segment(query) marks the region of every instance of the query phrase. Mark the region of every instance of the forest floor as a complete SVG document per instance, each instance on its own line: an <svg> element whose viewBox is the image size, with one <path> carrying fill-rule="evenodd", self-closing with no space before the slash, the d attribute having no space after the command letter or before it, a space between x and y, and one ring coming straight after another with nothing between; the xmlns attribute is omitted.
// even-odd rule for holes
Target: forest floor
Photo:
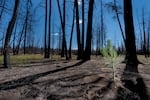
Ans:
<svg viewBox="0 0 150 100"><path fill-rule="evenodd" d="M71 60L67 61L62 59L60 60L39 60L31 61L27 64L13 64L11 69L4 69L1 64L0 71L0 100L150 100L150 86L150 58L142 62L145 64L139 64L138 67L139 73L133 73L124 71L125 65L124 63L120 63L116 65L116 70L117 78L114 84L113 79L113 71L111 67L106 67L103 58L99 58L97 59L93 59L89 61L84 62L77 60Z"/></svg>

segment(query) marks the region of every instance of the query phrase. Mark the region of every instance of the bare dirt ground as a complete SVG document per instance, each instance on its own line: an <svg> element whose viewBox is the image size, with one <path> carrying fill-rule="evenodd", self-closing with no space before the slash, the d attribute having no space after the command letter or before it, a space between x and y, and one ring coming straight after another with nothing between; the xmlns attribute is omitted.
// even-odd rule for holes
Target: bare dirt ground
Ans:
<svg viewBox="0 0 150 100"><path fill-rule="evenodd" d="M85 62L74 60L67 61L63 60L52 61L48 60L37 61L33 61L29 64L14 64L12 69L7 69L0 67L0 100L149 100L150 96L150 63L142 64L138 64L139 73L134 73L124 72L125 64L121 63L117 65L117 79L114 85L113 78L113 72L111 68L105 66L103 59L97 60L92 60Z"/></svg>

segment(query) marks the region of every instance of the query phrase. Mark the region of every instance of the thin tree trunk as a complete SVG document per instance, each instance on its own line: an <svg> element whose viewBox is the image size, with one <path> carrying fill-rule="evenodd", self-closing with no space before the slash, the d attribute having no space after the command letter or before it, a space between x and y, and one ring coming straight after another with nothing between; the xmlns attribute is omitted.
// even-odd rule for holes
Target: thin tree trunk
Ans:
<svg viewBox="0 0 150 100"><path fill-rule="evenodd" d="M76 14L76 25L77 37L78 51L76 52L78 53L77 56L78 61L80 59L82 59L82 54L83 56L82 51L82 47L80 39L81 39L80 36L80 30L79 21L79 17L78 4L78 0L75 0Z"/></svg>
<svg viewBox="0 0 150 100"><path fill-rule="evenodd" d="M51 0L48 2L50 3L49 6L50 4L49 9L49 28L48 41L48 58L50 58L50 49L51 45L50 47L51 43Z"/></svg>
<svg viewBox="0 0 150 100"><path fill-rule="evenodd" d="M150 23L149 21L148 30L148 36L147 40L148 38L147 43L148 41L147 45L147 49L148 57L150 57L150 49L149 51L150 47Z"/></svg>
<svg viewBox="0 0 150 100"><path fill-rule="evenodd" d="M101 46L103 47L104 46L106 37L105 32L104 19L103 7L103 3L102 0L101 1L101 14L100 18L101 22L100 28L101 40Z"/></svg>
<svg viewBox="0 0 150 100"><path fill-rule="evenodd" d="M82 53L82 57L83 59L84 47L84 12L85 14L84 7L84 0L82 0L82 49L81 47L82 51L81 49Z"/></svg>
<svg viewBox="0 0 150 100"><path fill-rule="evenodd" d="M26 7L27 11L26 13L25 24L26 22L25 26L24 39L24 54L26 54L26 46L27 36L28 24L29 12L29 6L30 0L27 0L27 6L26 4L27 9Z"/></svg>
<svg viewBox="0 0 150 100"><path fill-rule="evenodd" d="M24 39L24 54L26 54L26 44L27 32L27 24L26 22L25 26Z"/></svg>
<svg viewBox="0 0 150 100"><path fill-rule="evenodd" d="M150 42L150 32L148 32L147 45L147 54L149 58L150 56L149 48Z"/></svg>
<svg viewBox="0 0 150 100"><path fill-rule="evenodd" d="M59 0L57 0L58 9L59 9L60 20L61 20L62 31L63 35L62 33L63 37L62 35L63 40L61 41L65 44L62 44L63 47L65 51L66 59L67 60L68 60L67 49L66 41L65 34L65 17L64 19L64 23L63 21L60 7ZM65 3L64 5L64 11L65 11ZM64 0L64 4L65 2L65 0ZM65 13L65 12L64 12L64 13Z"/></svg>
<svg viewBox="0 0 150 100"><path fill-rule="evenodd" d="M94 4L94 0L90 0L89 4L88 17L87 31L86 44L84 56L84 60L90 60L91 53L91 49L92 35L92 26L93 12Z"/></svg>
<svg viewBox="0 0 150 100"><path fill-rule="evenodd" d="M74 3L73 14L72 24L71 33L70 39L69 52L69 59L73 58L71 57L71 53L72 41L73 33L74 25L75 13L75 5Z"/></svg>
<svg viewBox="0 0 150 100"><path fill-rule="evenodd" d="M63 9L63 28L65 32L65 20L66 16L65 18L66 12L65 10L66 4L65 0L62 2L64 2ZM65 49L64 37L64 33L63 33L62 46L61 57L64 57L65 52L64 48Z"/></svg>
<svg viewBox="0 0 150 100"><path fill-rule="evenodd" d="M20 0L15 0L15 3L12 17L10 21L8 26L6 35L5 39L4 48L4 66L7 68L11 68L10 63L9 47L9 44L12 33L14 26L18 13Z"/></svg>
<svg viewBox="0 0 150 100"><path fill-rule="evenodd" d="M114 4L116 8L115 11L117 19L117 21L119 25L122 36L125 46L126 45L125 42L126 44L125 40L126 41L125 37L121 24L119 17L118 10L117 9L116 0L114 0Z"/></svg>
<svg viewBox="0 0 150 100"><path fill-rule="evenodd" d="M16 50L15 49L17 56L19 53L20 45L23 37L25 26L26 23L24 23L21 33L19 40L17 45Z"/></svg>
<svg viewBox="0 0 150 100"><path fill-rule="evenodd" d="M0 14L0 23L4 12L4 8L6 3L6 0L1 1L3 2L2 6L1 9L2 7ZM2 42L2 47L4 44L4 33L3 35ZM1 49L1 56L3 53L3 46Z"/></svg>
<svg viewBox="0 0 150 100"><path fill-rule="evenodd" d="M48 20L47 16L48 6L47 8L48 4L48 1L46 0L45 5L46 6L45 9L45 28L44 41L44 58L47 58L47 18Z"/></svg>
<svg viewBox="0 0 150 100"><path fill-rule="evenodd" d="M16 39L16 34L17 30L16 32L17 27L17 23L18 25L17 21L16 21L14 33L13 40L13 55L16 55L15 43Z"/></svg>
<svg viewBox="0 0 150 100"><path fill-rule="evenodd" d="M64 29L63 34L63 39L65 52L66 60L68 60L67 47L65 35L65 31L66 21L66 1L64 0L64 20L63 27L64 25L63 31Z"/></svg>

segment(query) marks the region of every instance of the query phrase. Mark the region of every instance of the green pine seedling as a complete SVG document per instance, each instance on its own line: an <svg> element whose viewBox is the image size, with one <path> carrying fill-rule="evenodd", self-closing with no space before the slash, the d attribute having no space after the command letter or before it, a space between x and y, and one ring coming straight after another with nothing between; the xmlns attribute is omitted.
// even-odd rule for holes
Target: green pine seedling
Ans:
<svg viewBox="0 0 150 100"><path fill-rule="evenodd" d="M117 52L113 47L111 41L109 40L107 40L107 44L106 47L101 48L101 50L100 51L105 60L105 63L110 66L112 67L113 71L113 79L115 83L116 76L115 78L116 74L116 71L115 73L116 69L115 66L116 66Z"/></svg>

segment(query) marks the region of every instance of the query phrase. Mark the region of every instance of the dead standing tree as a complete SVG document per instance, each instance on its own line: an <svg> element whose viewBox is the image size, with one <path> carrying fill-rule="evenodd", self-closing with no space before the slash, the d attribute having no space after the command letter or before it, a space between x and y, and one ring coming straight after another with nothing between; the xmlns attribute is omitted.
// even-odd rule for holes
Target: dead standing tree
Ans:
<svg viewBox="0 0 150 100"><path fill-rule="evenodd" d="M47 51L47 26L48 14L47 16L48 12L48 1L46 0L45 3L45 27L44 40L44 58L48 58L48 54L49 55Z"/></svg>
<svg viewBox="0 0 150 100"><path fill-rule="evenodd" d="M86 45L84 53L84 60L90 60L91 53L91 49L92 35L92 26L93 12L94 4L94 0L90 0L89 3L88 17L87 31L86 41Z"/></svg>
<svg viewBox="0 0 150 100"><path fill-rule="evenodd" d="M82 59L82 54L83 56L82 51L82 44L80 38L81 40L80 36L80 32L79 19L79 11L78 4L78 0L73 1L75 2L76 12L76 25L77 39L77 47L78 45L77 57L78 61L80 59Z"/></svg>
<svg viewBox="0 0 150 100"><path fill-rule="evenodd" d="M126 39L125 36L125 32L123 30L119 16L119 14L121 14L120 10L121 8L121 7L117 5L117 1L115 0L112 1L114 2L110 2L106 4L107 7L111 9L111 10L115 12L115 16L117 20L121 33L123 40L125 46L126 41L125 43Z"/></svg>
<svg viewBox="0 0 150 100"><path fill-rule="evenodd" d="M26 48L27 44L26 46L27 38L27 34L29 26L30 21L29 21L31 17L29 14L30 14L30 10L32 5L31 0L27 0L26 5L26 11L25 22L25 26L24 39L24 54L26 54Z"/></svg>
<svg viewBox="0 0 150 100"><path fill-rule="evenodd" d="M75 4L74 2L73 12L72 25L71 29L71 33L69 34L71 34L70 38L69 51L69 59L71 59L72 58L71 53L72 42L73 34L74 26L75 14Z"/></svg>
<svg viewBox="0 0 150 100"><path fill-rule="evenodd" d="M135 36L133 21L132 8L132 1L130 0L124 0L124 16L125 30L126 40L126 44L129 44L127 45L126 46L126 50L127 54L126 55L127 63L126 70L131 71L138 72L137 66L139 62L137 58L136 51Z"/></svg>
<svg viewBox="0 0 150 100"><path fill-rule="evenodd" d="M49 27L48 31L49 29L48 38L48 58L50 58L50 50L51 44L50 46L51 42L51 10L52 12L51 7L52 9L51 5L52 1L50 0L49 1Z"/></svg>
<svg viewBox="0 0 150 100"><path fill-rule="evenodd" d="M3 53L4 57L4 67L9 68L11 68L10 63L9 47L9 44L12 33L15 23L18 13L19 9L20 0L15 0L15 3L12 17L8 25L6 36L5 38L4 49Z"/></svg>
<svg viewBox="0 0 150 100"><path fill-rule="evenodd" d="M66 6L65 2L66 4L65 0L64 1L64 6L63 10L64 16L62 19L62 17L61 10L59 2L59 0L57 0L57 3L60 17L61 24L62 30L62 46L61 57L65 56L64 55L64 50L65 52L66 60L68 60L67 49L67 47L65 35L65 4ZM63 19L64 17L64 20Z"/></svg>

